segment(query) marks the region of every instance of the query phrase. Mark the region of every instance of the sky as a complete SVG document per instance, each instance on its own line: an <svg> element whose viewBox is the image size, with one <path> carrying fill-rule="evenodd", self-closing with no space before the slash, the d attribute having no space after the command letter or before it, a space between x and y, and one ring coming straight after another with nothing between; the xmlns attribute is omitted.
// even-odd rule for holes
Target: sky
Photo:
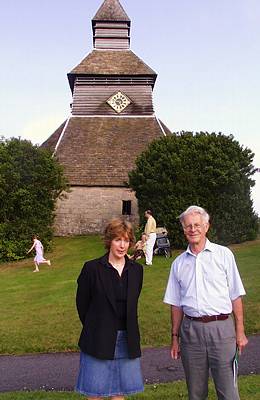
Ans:
<svg viewBox="0 0 260 400"><path fill-rule="evenodd" d="M131 20L131 49L158 74L153 96L156 115L174 132L183 130L194 131L221 132L227 135L231 134L244 148L248 147L255 154L254 165L260 169L260 0L121 0L121 4ZM19 136L39 144L46 140L69 115L72 98L66 75L93 49L91 21L103 0L10 0L1 4L0 47L1 51L0 96L0 134L6 138ZM256 184L252 191L255 211L260 215L260 173L256 173L254 177Z"/></svg>

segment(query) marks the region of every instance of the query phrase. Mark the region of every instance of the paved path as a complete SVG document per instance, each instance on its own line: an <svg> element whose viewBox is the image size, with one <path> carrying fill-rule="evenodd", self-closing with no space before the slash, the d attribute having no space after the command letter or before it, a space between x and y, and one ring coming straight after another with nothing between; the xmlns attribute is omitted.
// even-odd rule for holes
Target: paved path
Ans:
<svg viewBox="0 0 260 400"><path fill-rule="evenodd" d="M0 356L0 392L31 390L60 390L73 391L78 369L79 357L79 353L74 353L60 353L42 354L19 356ZM180 360L176 361L171 360L168 347L160 348L148 348L143 350L142 362L142 366L145 383L155 383L170 382L185 378ZM240 359L239 368L240 375L260 374L260 335L256 335L249 338L249 343L246 350Z"/></svg>

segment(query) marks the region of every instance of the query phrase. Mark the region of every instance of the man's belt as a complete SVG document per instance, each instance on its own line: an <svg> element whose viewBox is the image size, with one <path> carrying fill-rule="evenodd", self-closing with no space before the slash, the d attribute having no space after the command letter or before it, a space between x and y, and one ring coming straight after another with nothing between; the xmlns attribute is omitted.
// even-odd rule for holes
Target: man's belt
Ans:
<svg viewBox="0 0 260 400"><path fill-rule="evenodd" d="M191 320L197 321L201 322L206 323L214 321L224 320L228 319L228 318L230 314L222 314L209 316L193 317L190 316L185 314L185 317Z"/></svg>

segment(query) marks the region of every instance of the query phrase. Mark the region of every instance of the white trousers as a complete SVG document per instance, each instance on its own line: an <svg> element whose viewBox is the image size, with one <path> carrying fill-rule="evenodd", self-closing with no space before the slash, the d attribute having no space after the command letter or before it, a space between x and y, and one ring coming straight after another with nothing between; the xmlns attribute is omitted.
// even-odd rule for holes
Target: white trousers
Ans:
<svg viewBox="0 0 260 400"><path fill-rule="evenodd" d="M156 239L156 233L150 233L146 243L146 250L145 254L146 256L146 264L150 265L152 264L153 254L153 250Z"/></svg>

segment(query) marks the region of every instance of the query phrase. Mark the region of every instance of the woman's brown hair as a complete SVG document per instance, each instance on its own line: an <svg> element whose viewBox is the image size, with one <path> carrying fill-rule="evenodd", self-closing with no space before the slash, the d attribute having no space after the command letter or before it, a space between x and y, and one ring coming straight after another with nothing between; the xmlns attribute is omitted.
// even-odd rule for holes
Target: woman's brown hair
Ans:
<svg viewBox="0 0 260 400"><path fill-rule="evenodd" d="M104 233L104 241L105 247L108 251L110 249L111 243L115 238L119 238L124 237L128 239L130 243L129 247L133 246L135 242L135 238L132 224L130 222L120 218L115 218L110 221L106 227Z"/></svg>

